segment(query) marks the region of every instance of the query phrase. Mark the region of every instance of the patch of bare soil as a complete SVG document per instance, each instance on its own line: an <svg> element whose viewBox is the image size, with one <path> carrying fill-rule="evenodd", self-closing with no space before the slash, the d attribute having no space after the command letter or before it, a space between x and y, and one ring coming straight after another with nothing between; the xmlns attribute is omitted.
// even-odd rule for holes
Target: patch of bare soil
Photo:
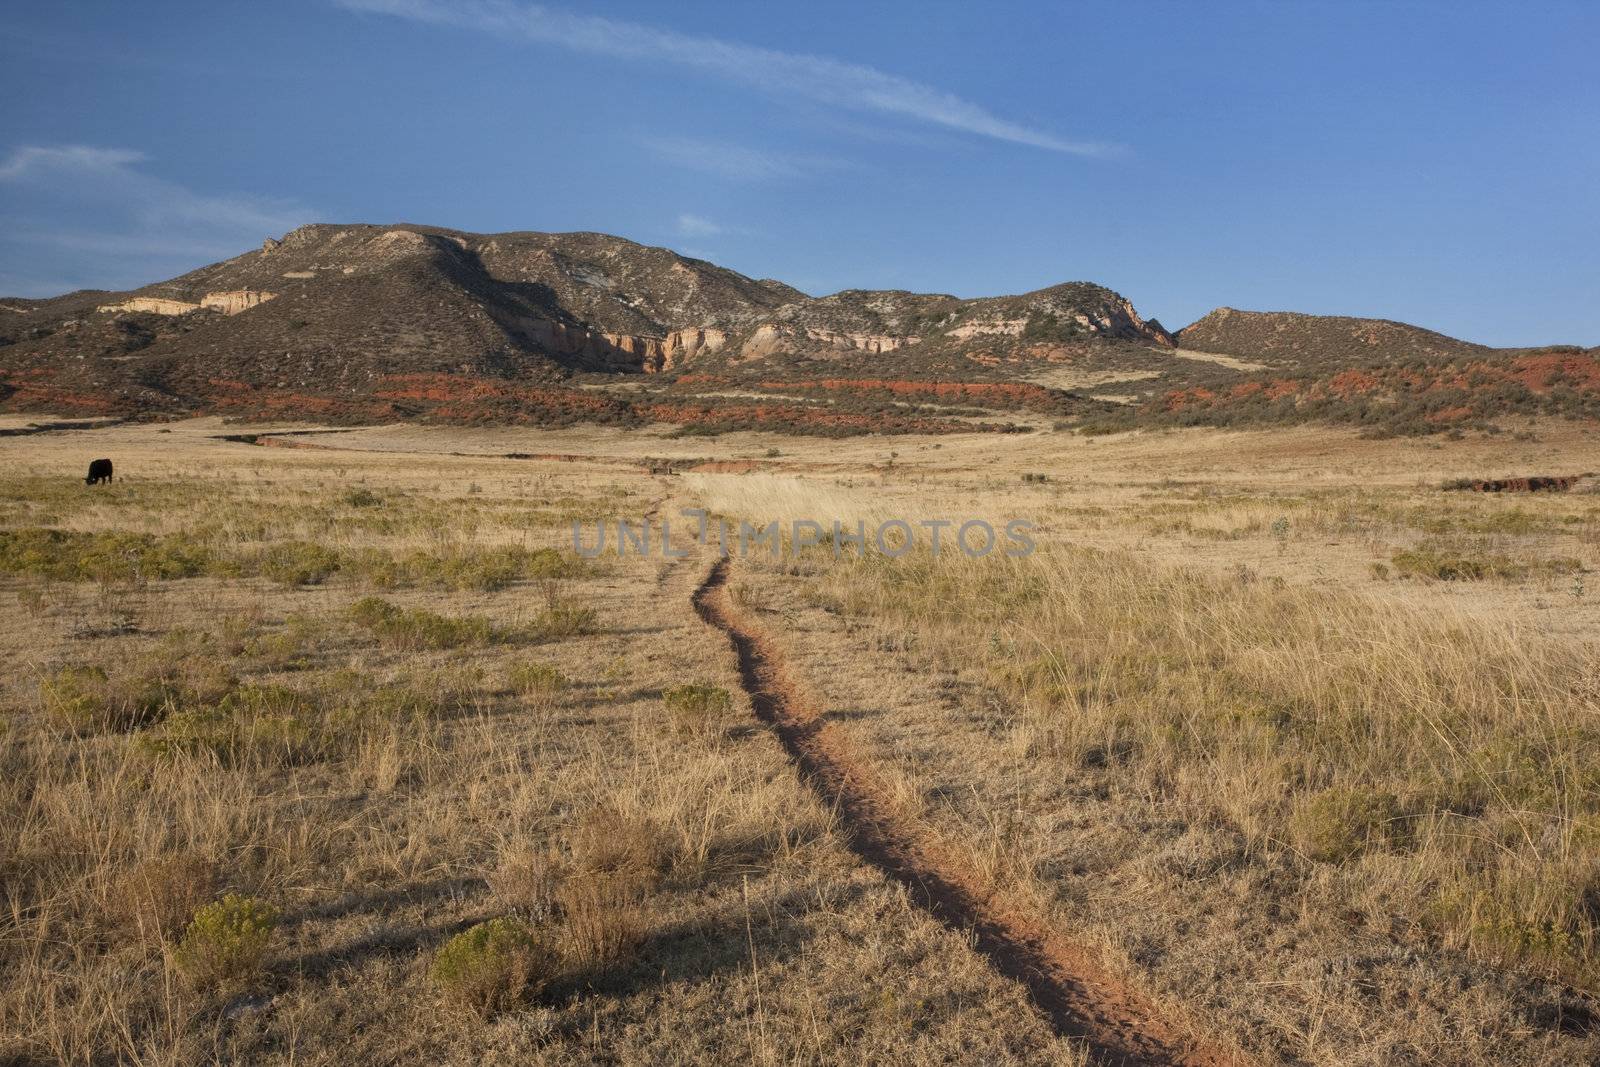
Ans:
<svg viewBox="0 0 1600 1067"><path fill-rule="evenodd" d="M913 901L949 927L971 936L976 947L1000 973L1022 985L1059 1033L1086 1041L1101 1062L1125 1065L1190 1065L1194 1067L1240 1063L1240 1058L1210 1047L1177 1021L1162 1018L1131 987L1105 971L1085 948L1068 942L950 858L935 843L896 816L881 781L857 757L845 737L821 716L770 638L734 608L727 590L729 559L719 560L692 597L701 619L727 634L737 654L742 683L757 715L775 731L808 784L838 812L858 856L907 887Z"/></svg>

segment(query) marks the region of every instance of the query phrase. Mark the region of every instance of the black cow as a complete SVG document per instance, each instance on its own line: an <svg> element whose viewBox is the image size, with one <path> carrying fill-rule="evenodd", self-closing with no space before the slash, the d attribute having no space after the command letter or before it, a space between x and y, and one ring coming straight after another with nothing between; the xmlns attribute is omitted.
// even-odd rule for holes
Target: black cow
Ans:
<svg viewBox="0 0 1600 1067"><path fill-rule="evenodd" d="M113 465L111 459L102 458L91 461L86 479L86 485L95 485L102 482L111 483L113 475Z"/></svg>

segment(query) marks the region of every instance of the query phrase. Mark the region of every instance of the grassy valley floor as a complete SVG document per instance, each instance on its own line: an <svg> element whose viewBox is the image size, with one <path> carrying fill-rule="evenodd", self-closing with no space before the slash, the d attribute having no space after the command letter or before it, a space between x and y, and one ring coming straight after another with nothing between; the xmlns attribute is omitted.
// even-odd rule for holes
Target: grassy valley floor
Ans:
<svg viewBox="0 0 1600 1067"><path fill-rule="evenodd" d="M0 640L11 666L0 688L0 1059L23 1063L839 1061L1111 1062L1121 1051L1154 1062L1561 1064L1600 1057L1596 930L1600 813L1600 495L1445 493L1449 478L1581 473L1595 464L1591 435L1566 423L1539 427L1534 440L1369 440L1334 430L801 439L759 434L672 439L657 431L282 427L251 445L214 419L0 438ZM571 522L674 517L688 506L750 521L1029 518L1039 550L1027 559L933 557L924 543L896 560L790 545L779 560L574 555ZM806 765L725 627L751 635L805 712L802 727L854 761L844 791ZM1054 963L1019 974L989 921L1052 947ZM940 906L925 871L960 881L968 907ZM117 482L89 489L81 473L99 455L116 460ZM925 868L921 879L870 841L879 830ZM1089 974L1084 1013L1051 998ZM719 617L696 610L714 573Z"/></svg>

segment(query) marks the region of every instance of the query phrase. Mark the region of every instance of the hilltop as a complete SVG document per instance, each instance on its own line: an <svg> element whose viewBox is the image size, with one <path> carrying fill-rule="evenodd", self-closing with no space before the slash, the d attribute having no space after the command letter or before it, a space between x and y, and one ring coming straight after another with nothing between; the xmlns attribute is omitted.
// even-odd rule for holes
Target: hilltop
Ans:
<svg viewBox="0 0 1600 1067"><path fill-rule="evenodd" d="M1424 433L1467 426L1494 431L1496 418L1542 414L1592 419L1600 414L1600 349L1561 346L1497 349L1392 320L1277 312L1252 312L1223 307L1215 310L1175 334L1178 345L1253 361L1249 373L1227 382L1196 383L1168 392L1138 413L1146 423L1225 425L1306 421L1355 422L1385 433Z"/></svg>
<svg viewBox="0 0 1600 1067"><path fill-rule="evenodd" d="M1286 363L1303 368L1341 367L1415 359L1440 360L1480 356L1493 350L1409 324L1380 319L1314 315L1291 312L1252 312L1221 306L1178 332L1178 343L1186 348L1224 353L1263 362Z"/></svg>

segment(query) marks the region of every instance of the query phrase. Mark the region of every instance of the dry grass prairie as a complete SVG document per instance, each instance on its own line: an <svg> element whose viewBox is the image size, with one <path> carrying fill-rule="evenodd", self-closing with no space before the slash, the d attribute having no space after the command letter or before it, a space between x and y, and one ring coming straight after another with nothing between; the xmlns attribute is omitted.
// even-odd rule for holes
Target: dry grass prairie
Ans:
<svg viewBox="0 0 1600 1067"><path fill-rule="evenodd" d="M1557 424L1519 441L1374 441L1328 430L814 440L755 434L675 440L651 431L271 427L273 448L222 440L236 429L201 419L161 428L123 426L0 439L0 712L0 1061L24 1063L792 1061L1085 1062L1106 1057L993 951L863 846L859 812L807 784L752 702L735 648L695 610L716 555L577 558L569 525L703 508L734 520L1030 519L1039 550L1024 560L914 550L894 560L813 546L727 565L728 603L809 699L814 722L871 777L874 811L980 900L1066 944L1214 1062L1556 1064L1600 1057L1600 725L1600 496L1445 494L1450 477L1577 473L1596 465L1589 432ZM81 470L101 454L116 459L118 482L87 489Z"/></svg>

